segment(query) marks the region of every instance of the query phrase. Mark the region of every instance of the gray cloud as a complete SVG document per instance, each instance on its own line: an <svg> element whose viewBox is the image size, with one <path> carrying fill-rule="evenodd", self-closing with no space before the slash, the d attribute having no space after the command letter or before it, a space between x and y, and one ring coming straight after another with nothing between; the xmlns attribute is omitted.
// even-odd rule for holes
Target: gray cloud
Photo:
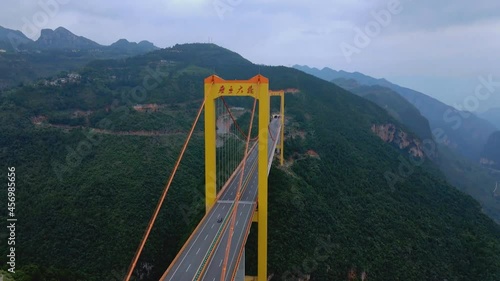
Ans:
<svg viewBox="0 0 500 281"><path fill-rule="evenodd" d="M500 2L489 0L448 0L432 1L400 0L402 11L391 16L390 25L381 28L380 32L348 62L340 48L342 43L354 44L356 33L355 28L363 29L374 20L374 13L387 9L389 3L397 0L337 0L333 1L269 0L157 0L140 1L130 0L87 1L65 0L41 0L37 1L6 1L0 11L0 25L20 30L40 12L44 11L40 4L55 1L64 2L42 27L49 28L64 26L76 34L84 36L103 44L110 44L123 37L132 41L149 40L161 47L188 42L206 42L211 38L214 43L233 50L256 63L279 65L306 64L317 67L327 66L348 71L359 71L377 77L383 77L423 91L451 103L461 100L474 89L477 76L492 74L500 79L500 64L498 31L500 27ZM452 83L470 81L460 87L453 87Z"/></svg>
<svg viewBox="0 0 500 281"><path fill-rule="evenodd" d="M459 26L468 25L480 22L492 20L498 20L500 17L500 1L482 0L469 1L467 0L442 0L440 1L409 1L408 6L409 12L405 14L402 18L400 26L404 29L419 30L434 30L456 25Z"/></svg>

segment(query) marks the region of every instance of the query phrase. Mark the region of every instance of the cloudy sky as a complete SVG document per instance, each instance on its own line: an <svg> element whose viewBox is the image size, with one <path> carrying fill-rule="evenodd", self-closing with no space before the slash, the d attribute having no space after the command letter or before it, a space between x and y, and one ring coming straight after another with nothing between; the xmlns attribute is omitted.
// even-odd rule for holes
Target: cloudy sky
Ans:
<svg viewBox="0 0 500 281"><path fill-rule="evenodd" d="M391 81L423 92L454 106L463 106L465 102L473 100L475 89L481 84L479 77L500 82L500 1L492 0L330 0L305 1L293 0L111 0L104 1L92 0L81 1L70 0L12 0L3 2L0 12L0 26L20 30L33 39L39 38L40 29L64 26L75 34L87 37L101 44L108 45L123 37L131 41L149 40L160 47L168 47L178 43L210 41L239 53L254 63L289 66L297 64L361 72L379 78L384 77ZM479 111L495 105L500 107L500 86L498 82L489 98L479 100ZM478 107L470 104L471 109Z"/></svg>

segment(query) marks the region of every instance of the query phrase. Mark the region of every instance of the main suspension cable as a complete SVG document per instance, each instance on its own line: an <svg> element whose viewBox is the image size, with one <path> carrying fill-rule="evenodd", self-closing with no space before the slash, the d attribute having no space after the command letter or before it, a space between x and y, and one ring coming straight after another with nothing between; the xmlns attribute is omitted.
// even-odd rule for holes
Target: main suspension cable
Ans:
<svg viewBox="0 0 500 281"><path fill-rule="evenodd" d="M257 99L254 99L253 109L250 120L250 124L246 142L243 160L242 171L240 175L238 187L236 195L234 202L234 207L231 213L231 223L229 231L229 235L227 243L226 248L223 265L223 268L220 281L224 281L225 279L228 259L231 246L232 237L234 233L234 229L239 200L241 196L241 189L246 166L246 162L248 155L248 149L253 125L253 121L257 102Z"/></svg>
<svg viewBox="0 0 500 281"><path fill-rule="evenodd" d="M129 281L130 279L147 240L154 224L157 218L159 212L166 197L168 191L171 185L180 163L183 157L190 140L203 110L205 103L205 99L204 99L198 111L197 116L193 124L179 156L173 170L161 196L158 202L154 213L149 222L146 230L139 246L130 265L129 269L124 281Z"/></svg>
<svg viewBox="0 0 500 281"><path fill-rule="evenodd" d="M233 122L240 133L246 140L247 138L247 136L243 131L232 114L231 113L229 109L229 107L226 102L224 98L222 96L221 99L223 101L224 105L229 113L230 116ZM255 138L251 139L251 141L255 141L258 137L257 135Z"/></svg>

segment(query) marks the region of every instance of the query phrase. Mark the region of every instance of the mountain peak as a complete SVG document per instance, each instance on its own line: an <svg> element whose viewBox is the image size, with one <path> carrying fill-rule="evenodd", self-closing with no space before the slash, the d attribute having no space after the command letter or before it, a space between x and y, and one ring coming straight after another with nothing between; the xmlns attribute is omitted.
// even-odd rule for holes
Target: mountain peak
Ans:
<svg viewBox="0 0 500 281"><path fill-rule="evenodd" d="M156 47L152 42L145 40L143 40L139 42L138 45L141 46L152 46Z"/></svg>
<svg viewBox="0 0 500 281"><path fill-rule="evenodd" d="M156 47L153 43L144 40L138 43L134 42L131 42L126 39L120 39L113 44L112 43L110 47L114 49L119 49L129 51L137 51L146 52L153 51L158 49L160 48Z"/></svg>
<svg viewBox="0 0 500 281"><path fill-rule="evenodd" d="M129 43L131 42L126 39L122 38L123 39L119 39L116 43Z"/></svg>
<svg viewBox="0 0 500 281"><path fill-rule="evenodd" d="M70 31L63 27L59 27L55 30L47 29L42 29L40 38L35 42L35 47L42 49L91 49L98 48L102 47L102 46L91 40L84 37L75 35Z"/></svg>
<svg viewBox="0 0 500 281"><path fill-rule="evenodd" d="M53 31L58 32L64 32L74 34L72 33L67 29L63 27L62 28L61 26L57 28Z"/></svg>
<svg viewBox="0 0 500 281"><path fill-rule="evenodd" d="M63 27L59 27L54 30L50 29L42 29L41 32L41 37L44 36L48 36L52 34L58 34L62 35L77 36L67 29Z"/></svg>
<svg viewBox="0 0 500 281"><path fill-rule="evenodd" d="M112 44L111 43L111 47L125 46L129 46L127 45L132 44L126 39L119 39L119 40Z"/></svg>
<svg viewBox="0 0 500 281"><path fill-rule="evenodd" d="M33 41L24 35L21 31L9 29L4 27L0 26L0 49L6 49L12 51L16 49L21 45L29 43Z"/></svg>

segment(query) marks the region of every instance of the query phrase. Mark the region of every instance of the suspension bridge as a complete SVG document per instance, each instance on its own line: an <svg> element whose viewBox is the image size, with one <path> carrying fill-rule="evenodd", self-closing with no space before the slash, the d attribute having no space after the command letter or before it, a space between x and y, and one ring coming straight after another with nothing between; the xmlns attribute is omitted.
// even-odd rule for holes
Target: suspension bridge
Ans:
<svg viewBox="0 0 500 281"><path fill-rule="evenodd" d="M160 279L162 281L177 281L200 280L221 281L230 280L267 281L268 175L274 158L276 154L283 166L284 132L284 91L269 91L269 79L259 74L248 80L225 80L213 74L204 80L204 100L200 108L172 172L132 261L124 281L129 281L177 171L197 123L204 109L205 161L205 199L206 213ZM252 223L258 223L257 276L245 276L245 245ZM225 98L230 97L253 97L253 106L250 112L250 119L247 133L243 131ZM280 114L271 114L271 99L274 96L280 97ZM253 124L256 118L258 131L252 139Z"/></svg>

